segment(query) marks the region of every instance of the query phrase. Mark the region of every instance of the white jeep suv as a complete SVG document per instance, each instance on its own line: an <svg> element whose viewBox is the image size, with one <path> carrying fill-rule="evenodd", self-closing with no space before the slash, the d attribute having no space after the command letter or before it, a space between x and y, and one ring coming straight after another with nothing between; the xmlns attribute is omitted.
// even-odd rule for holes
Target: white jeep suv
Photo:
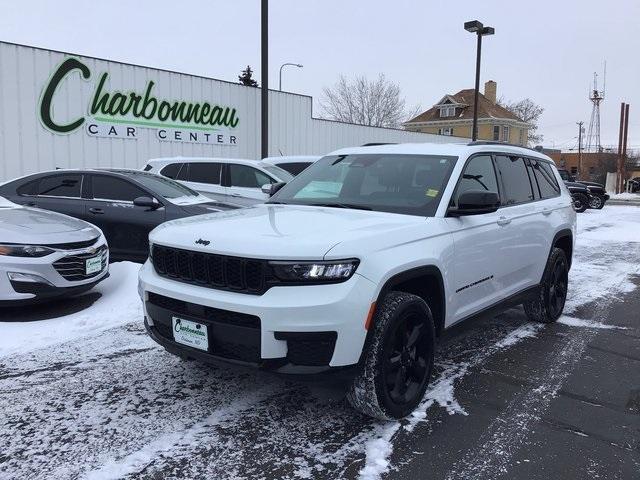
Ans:
<svg viewBox="0 0 640 480"><path fill-rule="evenodd" d="M144 305L145 325L151 337L174 354L207 362L225 361L252 365L284 373L327 373L349 378L348 400L361 412L379 418L399 418L411 412L422 400L434 362L434 342L445 328L488 311L522 304L531 321L554 322L563 311L575 234L576 217L569 194L550 158L536 151L506 145L476 142L466 145L442 144L380 145L339 150L320 159L273 195L269 202L249 208L176 220L161 225L150 233L151 256L140 271L139 291Z"/></svg>

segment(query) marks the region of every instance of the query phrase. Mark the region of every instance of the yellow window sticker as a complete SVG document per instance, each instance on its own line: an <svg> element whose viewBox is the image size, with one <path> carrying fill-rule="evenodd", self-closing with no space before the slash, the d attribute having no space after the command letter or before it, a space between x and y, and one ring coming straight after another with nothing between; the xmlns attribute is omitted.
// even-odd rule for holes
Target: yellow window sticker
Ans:
<svg viewBox="0 0 640 480"><path fill-rule="evenodd" d="M426 190L425 195L429 197L435 197L438 195L439 191L440 190L432 189L431 188Z"/></svg>

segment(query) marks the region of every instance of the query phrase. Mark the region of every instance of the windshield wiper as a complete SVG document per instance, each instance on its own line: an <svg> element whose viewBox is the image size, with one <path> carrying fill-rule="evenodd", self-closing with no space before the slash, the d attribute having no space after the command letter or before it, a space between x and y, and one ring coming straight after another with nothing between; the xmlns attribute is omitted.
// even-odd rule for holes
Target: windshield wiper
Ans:
<svg viewBox="0 0 640 480"><path fill-rule="evenodd" d="M372 208L364 205L345 203L314 203L309 206L330 207L340 208L353 209L366 210L370 211Z"/></svg>

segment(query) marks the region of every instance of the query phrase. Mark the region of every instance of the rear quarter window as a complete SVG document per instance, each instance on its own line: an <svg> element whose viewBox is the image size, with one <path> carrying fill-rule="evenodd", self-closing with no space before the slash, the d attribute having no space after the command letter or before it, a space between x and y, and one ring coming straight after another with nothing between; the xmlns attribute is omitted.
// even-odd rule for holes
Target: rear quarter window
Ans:
<svg viewBox="0 0 640 480"><path fill-rule="evenodd" d="M172 179L176 179L180 170L183 164L179 163L173 163L164 167L160 170L160 174L164 176Z"/></svg>

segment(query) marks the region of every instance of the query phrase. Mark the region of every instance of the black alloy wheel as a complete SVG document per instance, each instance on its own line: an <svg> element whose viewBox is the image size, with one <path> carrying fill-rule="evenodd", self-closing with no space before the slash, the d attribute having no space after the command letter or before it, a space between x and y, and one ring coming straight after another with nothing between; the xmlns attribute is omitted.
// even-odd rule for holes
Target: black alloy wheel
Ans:
<svg viewBox="0 0 640 480"><path fill-rule="evenodd" d="M603 199L598 195L592 195L589 200L589 208L594 209L601 209L603 206Z"/></svg>
<svg viewBox="0 0 640 480"><path fill-rule="evenodd" d="M559 317L563 310L567 295L568 279L568 272L566 259L564 256L556 258L547 286L546 298L548 311L551 318L555 318Z"/></svg>
<svg viewBox="0 0 640 480"><path fill-rule="evenodd" d="M421 393L431 368L431 358L429 354L429 342L425 341L427 330L423 315L417 311L407 310L398 320L389 338L389 344L386 350L386 355L383 373L383 381L386 389L386 393L393 403L401 407L405 405L414 403L417 395Z"/></svg>

